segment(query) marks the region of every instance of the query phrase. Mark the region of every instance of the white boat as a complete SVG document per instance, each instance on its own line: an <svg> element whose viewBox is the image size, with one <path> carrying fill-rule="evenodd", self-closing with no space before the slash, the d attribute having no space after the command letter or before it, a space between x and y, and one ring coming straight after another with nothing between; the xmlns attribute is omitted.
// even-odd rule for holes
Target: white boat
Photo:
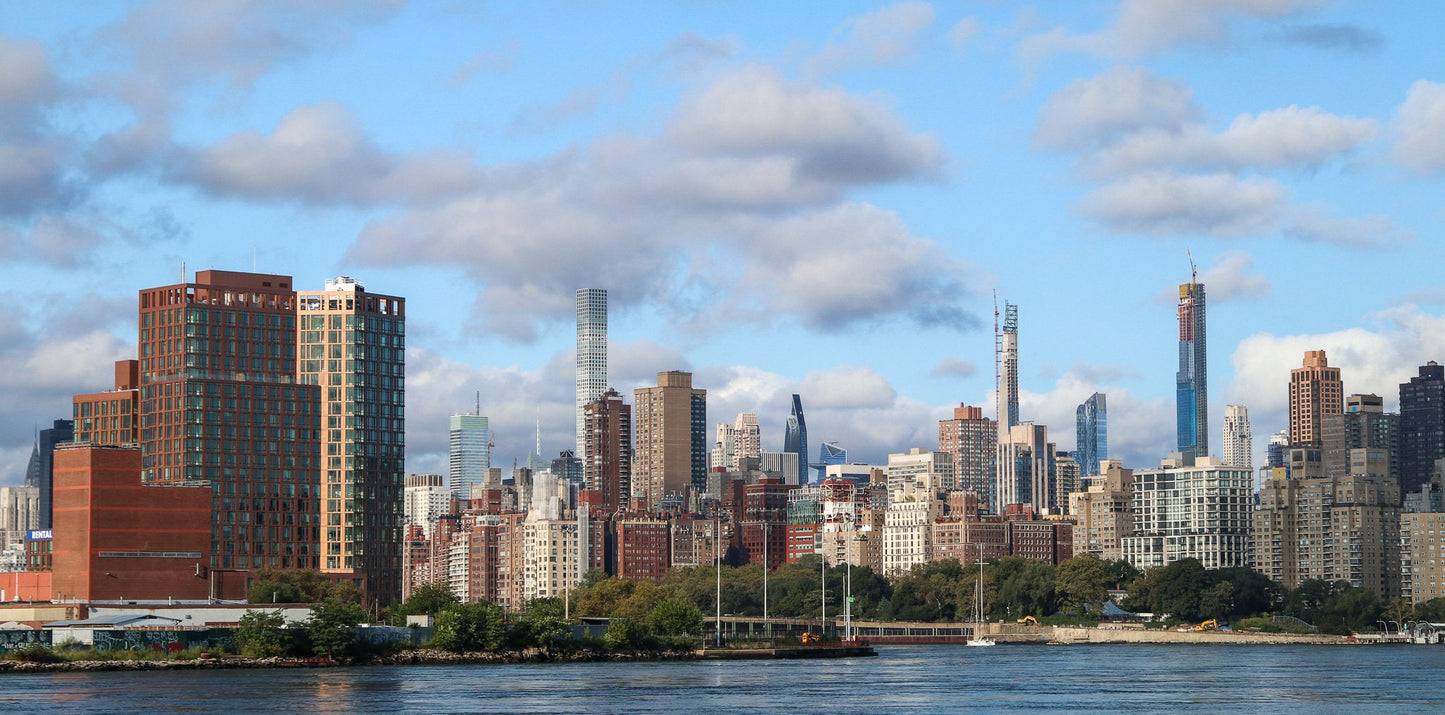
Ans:
<svg viewBox="0 0 1445 715"><path fill-rule="evenodd" d="M976 584L975 625L974 623L973 637L966 642L966 646L975 647L993 646L997 644L994 640L981 636L983 624L982 602L983 560L983 545L979 543L979 574Z"/></svg>

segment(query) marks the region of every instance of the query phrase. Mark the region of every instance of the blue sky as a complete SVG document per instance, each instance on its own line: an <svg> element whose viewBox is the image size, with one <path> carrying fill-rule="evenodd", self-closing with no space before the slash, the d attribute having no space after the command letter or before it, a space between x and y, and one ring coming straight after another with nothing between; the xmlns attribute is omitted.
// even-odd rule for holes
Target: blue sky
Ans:
<svg viewBox="0 0 1445 715"><path fill-rule="evenodd" d="M1151 466L1172 447L1176 285L1188 279L1190 251L1209 294L1211 432L1217 449L1225 403L1249 406L1258 450L1285 422L1288 372L1308 349L1325 349L1351 392L1378 392L1392 405L1416 365L1445 356L1439 262L1445 107L1440 5L1289 0L1183 0L1047 3L668 3L250 2L0 3L0 360L0 485L21 480L35 425L68 415L70 394L107 389L112 360L135 356L135 292L205 268L288 273L305 289L342 274L409 300L408 470L442 471L447 414L470 410L477 392L497 434L496 465L530 452L538 418L547 455L572 444L572 290L583 286L611 291L612 384L628 393L665 369L689 369L709 392L710 422L759 412L765 448L779 449L791 392L802 393L813 443L839 440L857 462L936 443L936 422L961 402L993 408L993 295L1020 305L1022 416L1048 425L1060 448L1073 448L1073 408L1096 390L1109 394L1111 452L1133 467Z"/></svg>

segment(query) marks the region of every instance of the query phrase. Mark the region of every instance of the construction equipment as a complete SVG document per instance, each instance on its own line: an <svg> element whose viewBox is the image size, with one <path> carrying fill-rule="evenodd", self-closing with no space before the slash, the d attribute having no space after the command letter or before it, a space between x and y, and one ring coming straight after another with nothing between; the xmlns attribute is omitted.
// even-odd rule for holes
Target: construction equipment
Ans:
<svg viewBox="0 0 1445 715"><path fill-rule="evenodd" d="M1041 624L1036 617L1030 615L1017 619L1017 625L1038 626Z"/></svg>
<svg viewBox="0 0 1445 715"><path fill-rule="evenodd" d="M1195 631L1200 631L1217 630L1219 627L1217 619L1209 619L1192 628Z"/></svg>

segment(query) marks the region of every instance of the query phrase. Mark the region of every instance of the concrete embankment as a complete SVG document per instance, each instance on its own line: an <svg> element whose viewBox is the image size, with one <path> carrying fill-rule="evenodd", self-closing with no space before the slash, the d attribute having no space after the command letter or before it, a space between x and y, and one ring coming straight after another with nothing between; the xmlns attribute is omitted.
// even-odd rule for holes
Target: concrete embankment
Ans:
<svg viewBox="0 0 1445 715"><path fill-rule="evenodd" d="M1254 633L1220 631L1184 632L1160 629L1123 629L1063 627L1037 629L1041 633L1025 636L1021 634L1010 634L1000 638L1012 642L1042 642L1068 644L1187 644L1196 643L1219 644L1290 644L1313 645L1329 644L1333 645L1354 644L1359 642L1338 635Z"/></svg>
<svg viewBox="0 0 1445 715"><path fill-rule="evenodd" d="M843 658L877 656L876 652L871 646L863 645L840 646L836 645L821 645L784 648L743 648L735 649L719 648L698 650L698 657L707 660L792 659Z"/></svg>

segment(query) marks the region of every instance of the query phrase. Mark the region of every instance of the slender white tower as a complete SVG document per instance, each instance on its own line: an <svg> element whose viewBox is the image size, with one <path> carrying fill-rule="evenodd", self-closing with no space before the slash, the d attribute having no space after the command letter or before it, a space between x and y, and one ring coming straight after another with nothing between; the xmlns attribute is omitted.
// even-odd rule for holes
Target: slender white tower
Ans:
<svg viewBox="0 0 1445 715"><path fill-rule="evenodd" d="M607 293L605 289L584 288L576 290L576 448L575 455L586 455L584 412L585 405L599 398L607 388Z"/></svg>

